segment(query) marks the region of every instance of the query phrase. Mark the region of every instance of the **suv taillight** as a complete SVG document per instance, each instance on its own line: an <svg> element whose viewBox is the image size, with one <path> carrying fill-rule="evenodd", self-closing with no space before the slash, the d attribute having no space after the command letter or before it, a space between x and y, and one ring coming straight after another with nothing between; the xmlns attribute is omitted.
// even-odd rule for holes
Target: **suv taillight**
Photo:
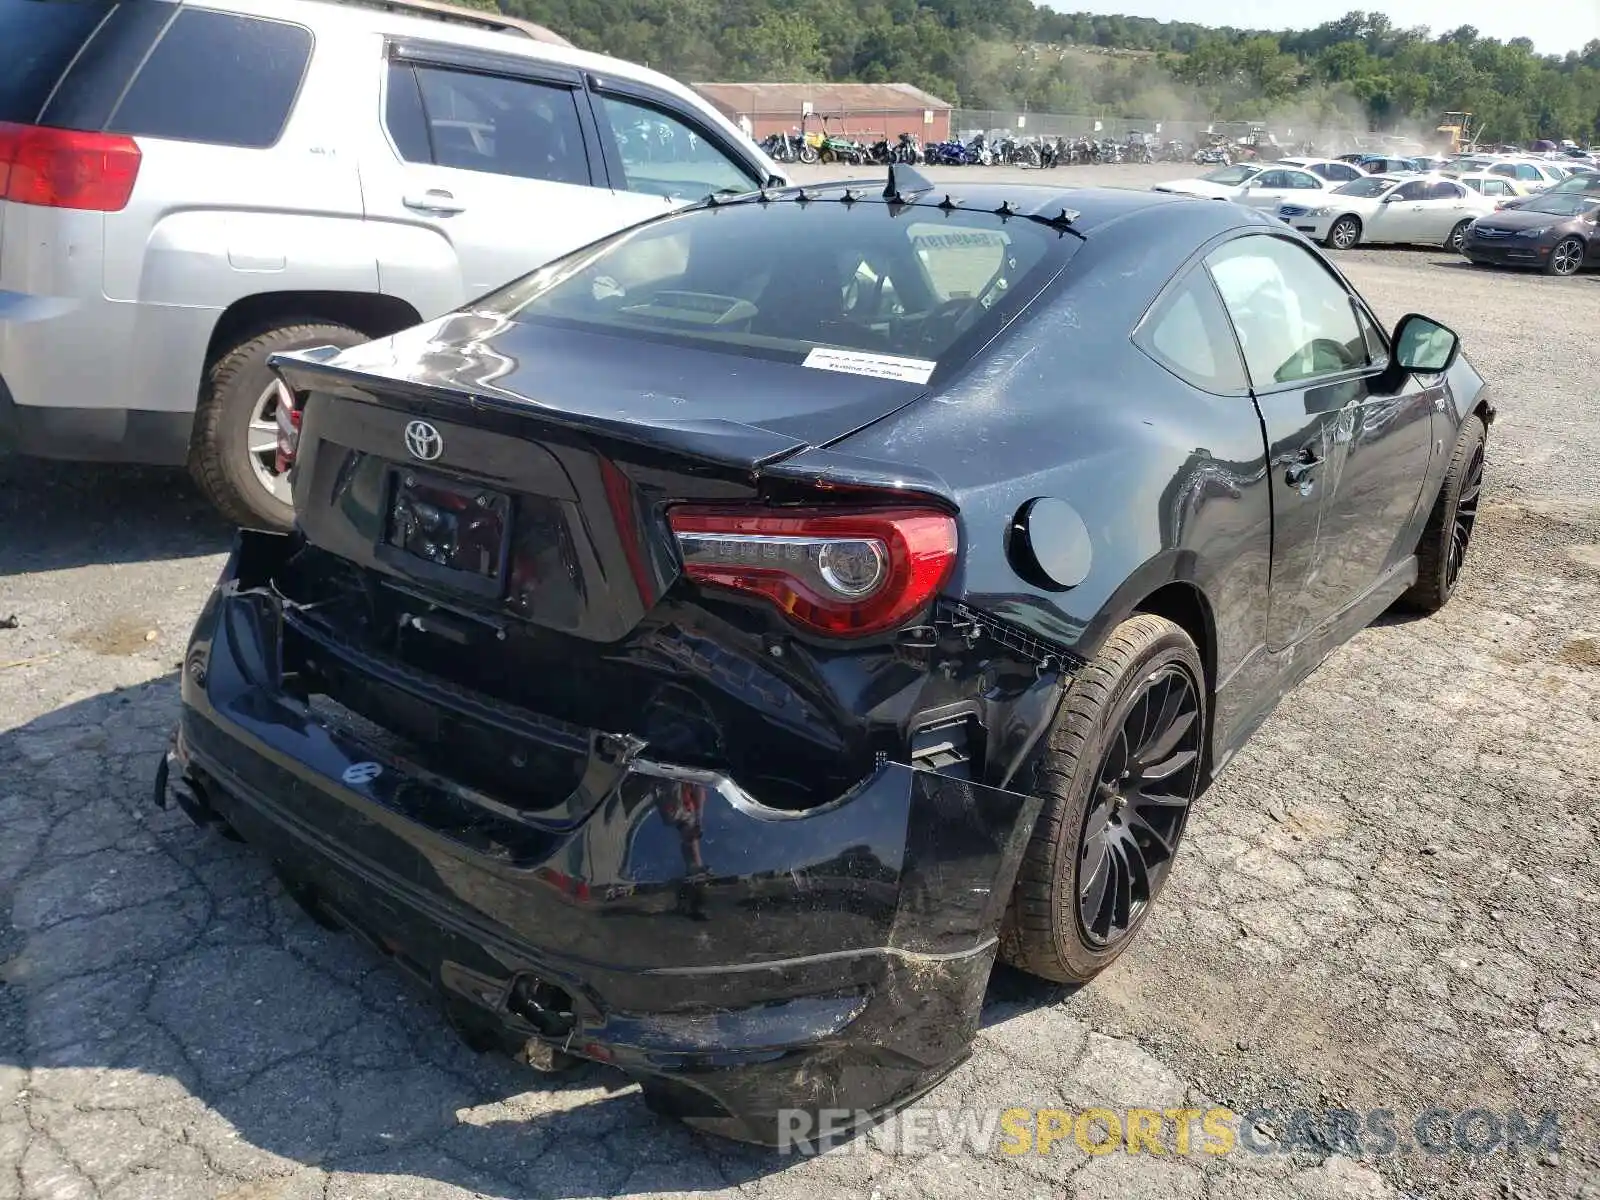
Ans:
<svg viewBox="0 0 1600 1200"><path fill-rule="evenodd" d="M275 473L282 474L288 471L294 461L298 446L302 414L292 393L281 383L278 388L278 397L275 409L275 421L277 430L275 464Z"/></svg>
<svg viewBox="0 0 1600 1200"><path fill-rule="evenodd" d="M141 153L133 139L126 136L50 128L0 122L0 198L11 202L47 207L109 212L122 210L130 199L140 167Z"/></svg>
<svg viewBox="0 0 1600 1200"><path fill-rule="evenodd" d="M666 514L683 558L685 574L697 582L763 597L778 606L794 623L840 638L862 636L893 630L929 604L949 577L958 551L955 519L937 510L916 509L784 511L676 506Z"/></svg>

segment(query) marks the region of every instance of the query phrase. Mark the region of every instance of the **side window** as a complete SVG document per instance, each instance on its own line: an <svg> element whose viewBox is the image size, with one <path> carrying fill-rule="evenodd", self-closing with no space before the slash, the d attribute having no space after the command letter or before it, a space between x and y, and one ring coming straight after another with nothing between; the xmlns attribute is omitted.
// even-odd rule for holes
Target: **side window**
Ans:
<svg viewBox="0 0 1600 1200"><path fill-rule="evenodd" d="M1270 170L1263 172L1252 181L1254 186L1266 189L1288 189L1291 185L1289 181L1290 173L1282 170Z"/></svg>
<svg viewBox="0 0 1600 1200"><path fill-rule="evenodd" d="M1428 198L1431 185L1425 180L1415 180L1402 185L1394 194L1397 201L1420 201Z"/></svg>
<svg viewBox="0 0 1600 1200"><path fill-rule="evenodd" d="M1325 177L1333 181L1346 182L1361 178L1361 173L1349 164L1337 163L1326 165L1323 170Z"/></svg>
<svg viewBox="0 0 1600 1200"><path fill-rule="evenodd" d="M1320 190L1320 184L1315 176L1302 172L1288 172L1287 175L1290 188L1298 190Z"/></svg>
<svg viewBox="0 0 1600 1200"><path fill-rule="evenodd" d="M1203 268L1196 268L1159 300L1136 329L1132 340L1150 357L1183 380L1208 392L1239 392L1248 386L1234 337L1215 289Z"/></svg>
<svg viewBox="0 0 1600 1200"><path fill-rule="evenodd" d="M596 99L609 124L624 172L626 190L670 197L699 198L718 192L753 190L761 181L718 149L689 124L658 109L615 96L597 94Z"/></svg>
<svg viewBox="0 0 1600 1200"><path fill-rule="evenodd" d="M280 21L185 7L170 25L122 99L107 127L108 131L139 136L249 148L274 146L283 132L311 56L314 39L307 28Z"/></svg>
<svg viewBox="0 0 1600 1200"><path fill-rule="evenodd" d="M1430 199L1437 200L1461 200L1465 194L1460 187L1452 183L1439 181L1432 184L1430 191Z"/></svg>
<svg viewBox="0 0 1600 1200"><path fill-rule="evenodd" d="M433 158L429 129L415 73L411 66L401 63L391 63L388 70L385 101L385 124L401 158L411 163L432 164Z"/></svg>
<svg viewBox="0 0 1600 1200"><path fill-rule="evenodd" d="M537 180L589 186L591 179L574 93L569 88L522 79L419 66L415 69L433 162L439 166ZM416 148L414 131L410 136L413 152Z"/></svg>
<svg viewBox="0 0 1600 1200"><path fill-rule="evenodd" d="M1489 196L1508 196L1513 194L1513 190L1508 182L1502 179L1491 179L1482 181L1481 186L1482 193Z"/></svg>
<svg viewBox="0 0 1600 1200"><path fill-rule="evenodd" d="M1543 178L1536 168L1528 164L1517 164L1516 169L1516 177L1526 182L1542 182Z"/></svg>
<svg viewBox="0 0 1600 1200"><path fill-rule="evenodd" d="M1490 173L1496 175L1509 178L1517 176L1515 167L1509 164L1496 164L1490 168Z"/></svg>
<svg viewBox="0 0 1600 1200"><path fill-rule="evenodd" d="M1251 380L1258 389L1304 380L1366 366L1369 361L1365 339L1349 292L1312 252L1296 244L1266 235L1253 235L1230 241L1206 259L1241 342Z"/></svg>

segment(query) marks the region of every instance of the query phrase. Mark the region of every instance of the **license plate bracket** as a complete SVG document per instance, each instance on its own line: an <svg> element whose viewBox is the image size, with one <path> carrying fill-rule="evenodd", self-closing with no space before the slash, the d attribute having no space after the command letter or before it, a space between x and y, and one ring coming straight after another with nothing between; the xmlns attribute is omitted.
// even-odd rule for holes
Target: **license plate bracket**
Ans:
<svg viewBox="0 0 1600 1200"><path fill-rule="evenodd" d="M496 598L503 592L512 528L512 504L510 496L467 480L405 467L391 467L386 474L383 531L374 552L379 560L408 575L480 597Z"/></svg>

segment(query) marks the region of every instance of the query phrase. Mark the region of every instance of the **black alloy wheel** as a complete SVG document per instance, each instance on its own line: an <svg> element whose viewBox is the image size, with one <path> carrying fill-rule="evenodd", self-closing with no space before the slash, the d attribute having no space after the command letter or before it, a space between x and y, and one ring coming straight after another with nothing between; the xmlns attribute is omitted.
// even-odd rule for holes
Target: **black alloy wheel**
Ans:
<svg viewBox="0 0 1600 1200"><path fill-rule="evenodd" d="M1106 949L1130 934L1169 872L1198 779L1200 760L1200 703L1194 680L1178 664L1167 664L1151 674L1121 707L1119 727L1102 758L1091 803L1079 837L1077 911L1081 931L1089 944Z"/></svg>
<svg viewBox="0 0 1600 1200"><path fill-rule="evenodd" d="M1416 550L1417 580L1400 600L1401 606L1424 613L1435 613L1449 601L1457 586L1478 517L1485 470L1486 427L1481 417L1474 413L1462 420L1447 469Z"/></svg>
<svg viewBox="0 0 1600 1200"><path fill-rule="evenodd" d="M1453 592L1456 585L1477 518L1484 471L1485 450L1484 443L1480 441L1469 462L1457 497L1445 570L1446 587Z"/></svg>
<svg viewBox="0 0 1600 1200"><path fill-rule="evenodd" d="M1030 765L1031 785L1041 804L1000 932L1000 957L1016 968L1056 982L1084 982L1103 970L1130 945L1170 875L1191 806L1204 784L1204 739L1208 736L1206 674L1196 643L1185 629L1165 617L1139 613L1120 623L1068 685L1055 718Z"/></svg>

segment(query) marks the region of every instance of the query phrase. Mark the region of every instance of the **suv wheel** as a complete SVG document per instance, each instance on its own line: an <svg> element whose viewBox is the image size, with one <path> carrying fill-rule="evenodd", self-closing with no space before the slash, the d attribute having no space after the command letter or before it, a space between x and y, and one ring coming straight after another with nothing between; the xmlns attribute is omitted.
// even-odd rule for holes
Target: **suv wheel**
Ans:
<svg viewBox="0 0 1600 1200"><path fill-rule="evenodd" d="M271 354L327 345L350 347L369 340L366 335L340 324L306 323L274 327L226 350L211 366L200 398L189 456L189 469L206 496L227 519L241 526L270 529L289 529L293 514L287 479L275 472L277 407L287 395L266 361Z"/></svg>

